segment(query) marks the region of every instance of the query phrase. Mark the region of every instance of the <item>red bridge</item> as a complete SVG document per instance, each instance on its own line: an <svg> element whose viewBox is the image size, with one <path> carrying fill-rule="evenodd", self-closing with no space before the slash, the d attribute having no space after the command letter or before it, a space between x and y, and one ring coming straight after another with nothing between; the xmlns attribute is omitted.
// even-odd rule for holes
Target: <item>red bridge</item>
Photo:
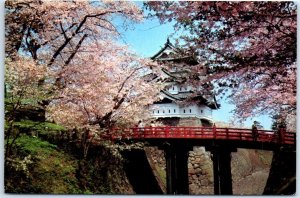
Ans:
<svg viewBox="0 0 300 198"><path fill-rule="evenodd" d="M130 128L126 129L112 129L109 134L103 135L103 139L109 139L116 142L137 141L144 141L148 144L157 146L165 152L167 181L167 194L189 194L188 169L187 163L188 159L188 152L193 149L193 146L204 146L206 150L211 152L212 156L214 177L214 188L215 194L219 194L228 195L232 194L231 158L231 153L237 151L237 148L272 150L274 151L283 149L293 153L296 149L296 133L288 132L282 128L278 131L245 129L237 128L197 127L184 127L163 126L159 127Z"/></svg>
<svg viewBox="0 0 300 198"><path fill-rule="evenodd" d="M148 127L140 128L118 129L114 129L109 133L111 134L104 137L113 140L121 140L132 139L136 140L163 139L192 139L215 140L222 140L245 141L252 142L254 141L262 143L271 143L291 145L296 145L296 133L292 132L286 132L285 129L280 129L279 131L263 130L257 130L257 136L256 141L254 137L252 129L234 128L227 128L205 127L182 127L164 126L159 127Z"/></svg>

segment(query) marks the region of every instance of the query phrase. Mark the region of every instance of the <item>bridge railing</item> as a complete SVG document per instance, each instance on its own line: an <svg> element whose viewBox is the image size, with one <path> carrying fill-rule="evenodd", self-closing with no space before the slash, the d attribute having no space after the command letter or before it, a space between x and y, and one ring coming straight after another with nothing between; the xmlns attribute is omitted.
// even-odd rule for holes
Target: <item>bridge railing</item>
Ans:
<svg viewBox="0 0 300 198"><path fill-rule="evenodd" d="M251 129L236 128L202 127L184 127L162 126L156 127L133 128L123 129L113 129L111 132L111 139L142 139L165 138L169 138L176 139L174 138L195 139L216 139L233 140L250 141L267 142L271 142L287 144L295 144L296 138L295 133L288 132L284 132L282 137L278 132L274 131L266 130L258 130L258 136L255 140Z"/></svg>

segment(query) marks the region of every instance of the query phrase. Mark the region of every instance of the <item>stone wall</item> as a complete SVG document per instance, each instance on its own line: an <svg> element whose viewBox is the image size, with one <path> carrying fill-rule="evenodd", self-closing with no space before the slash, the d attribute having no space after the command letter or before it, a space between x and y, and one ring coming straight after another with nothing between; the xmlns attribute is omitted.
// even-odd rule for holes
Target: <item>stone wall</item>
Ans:
<svg viewBox="0 0 300 198"><path fill-rule="evenodd" d="M233 194L240 195L262 195L268 178L272 160L273 155L273 151L268 151L249 149L238 149L237 152L232 152L231 168L232 176Z"/></svg>
<svg viewBox="0 0 300 198"><path fill-rule="evenodd" d="M205 148L203 147L194 147L193 151L189 152L188 164L189 186L189 190L190 194L195 195L206 195L213 194L214 191L213 186L213 164L210 157L210 152L205 152Z"/></svg>
<svg viewBox="0 0 300 198"><path fill-rule="evenodd" d="M179 121L178 127L179 126L202 126L201 121L200 119L196 118L181 118Z"/></svg>
<svg viewBox="0 0 300 198"><path fill-rule="evenodd" d="M232 175L233 194L238 195L260 195L262 194L268 178L272 156L272 152L268 151L244 149L238 149L238 151L232 153L231 167ZM210 195L214 194L213 168L213 164L211 158L211 153L206 151L204 147L194 147L193 151L189 151L188 165L189 187L189 191L191 195ZM163 151L155 147L148 147L151 153L152 160L156 167L156 169L164 182L166 182L166 174L165 170L166 164Z"/></svg>
<svg viewBox="0 0 300 198"><path fill-rule="evenodd" d="M212 162L210 159L210 153L205 151L204 147L194 147L194 150L189 152L188 165L189 184L189 188L190 194L194 195L207 194L213 194L213 175ZM164 183L164 187L166 187L166 172L165 168L166 166L166 162L164 156L164 151L160 150L156 147L147 147L151 154L150 155L158 173L157 174L161 176Z"/></svg>
<svg viewBox="0 0 300 198"><path fill-rule="evenodd" d="M201 121L200 119L196 118L161 118L157 119L157 122L165 126L202 126Z"/></svg>

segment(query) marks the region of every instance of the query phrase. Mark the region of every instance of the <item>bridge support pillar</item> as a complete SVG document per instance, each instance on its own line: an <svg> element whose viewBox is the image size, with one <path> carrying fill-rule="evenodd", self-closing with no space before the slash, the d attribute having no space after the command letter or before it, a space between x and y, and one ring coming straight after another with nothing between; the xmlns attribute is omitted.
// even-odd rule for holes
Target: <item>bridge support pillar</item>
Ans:
<svg viewBox="0 0 300 198"><path fill-rule="evenodd" d="M233 194L232 189L232 185L231 164L231 152L232 150L222 147L214 147L211 152L212 152L213 158L213 162L214 182L214 194L217 195L231 195Z"/></svg>
<svg viewBox="0 0 300 198"><path fill-rule="evenodd" d="M169 144L169 145L165 147L166 168L167 186L167 194L189 194L188 172L188 165L187 167L188 159L188 153L189 149L185 147L174 145Z"/></svg>
<svg viewBox="0 0 300 198"><path fill-rule="evenodd" d="M166 167L166 171L167 189L167 194L175 194L176 190L176 178L175 173L176 171L175 166L175 162L176 158L174 150L171 146L167 146L169 147L165 148Z"/></svg>

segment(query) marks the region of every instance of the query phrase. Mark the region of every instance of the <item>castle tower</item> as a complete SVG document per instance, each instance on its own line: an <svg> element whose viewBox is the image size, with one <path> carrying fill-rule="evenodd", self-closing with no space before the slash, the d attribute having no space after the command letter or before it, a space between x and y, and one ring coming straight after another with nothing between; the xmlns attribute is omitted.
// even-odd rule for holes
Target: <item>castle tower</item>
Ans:
<svg viewBox="0 0 300 198"><path fill-rule="evenodd" d="M207 83L206 88L199 93L199 86L198 88L186 83L187 78L191 76L191 71L188 69L198 64L199 64L194 56L187 53L173 46L168 39L163 48L151 58L162 66L163 64L162 71L163 74L160 80L166 84L166 88L162 90L159 96L160 100L151 105L150 109L152 113L152 117L165 125L176 126L212 126L213 121L212 114L212 110L219 108L219 103L218 105L215 98L212 94ZM203 67L201 71L195 77L197 80L206 78L207 74L207 69Z"/></svg>

